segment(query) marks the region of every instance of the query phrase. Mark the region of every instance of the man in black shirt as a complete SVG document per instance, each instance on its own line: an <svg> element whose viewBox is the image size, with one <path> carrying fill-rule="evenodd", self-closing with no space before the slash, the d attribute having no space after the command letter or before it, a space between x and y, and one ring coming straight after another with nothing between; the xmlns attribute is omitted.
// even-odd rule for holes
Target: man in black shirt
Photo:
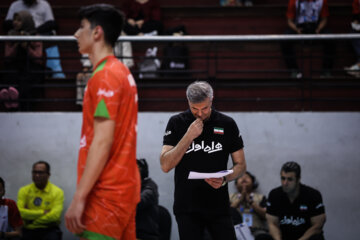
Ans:
<svg viewBox="0 0 360 240"><path fill-rule="evenodd" d="M202 239L206 228L214 240L236 239L229 209L229 198L227 182L235 179L245 172L246 166L243 148L243 142L236 124L233 119L217 111L212 109L213 89L207 82L197 81L188 86L186 93L190 110L186 111L171 117L166 128L160 160L162 171L168 172L175 167L175 177L174 210L181 240ZM211 178L203 180L189 180L188 176L190 171L210 173L226 170L229 155L231 155L233 163L233 173L222 178Z"/></svg>
<svg viewBox="0 0 360 240"><path fill-rule="evenodd" d="M137 164L140 172L141 180L141 199L137 206L136 215L136 238L143 240L159 240L159 198L158 187L156 183L149 177L149 170L148 165L146 159L141 159L137 159Z"/></svg>
<svg viewBox="0 0 360 240"><path fill-rule="evenodd" d="M281 187L276 188L271 191L268 198L266 216L268 223L270 233L274 240L324 240L322 229L326 219L325 210L320 192L312 188L300 183L301 168L296 162L288 162L283 165L280 173L281 177Z"/></svg>

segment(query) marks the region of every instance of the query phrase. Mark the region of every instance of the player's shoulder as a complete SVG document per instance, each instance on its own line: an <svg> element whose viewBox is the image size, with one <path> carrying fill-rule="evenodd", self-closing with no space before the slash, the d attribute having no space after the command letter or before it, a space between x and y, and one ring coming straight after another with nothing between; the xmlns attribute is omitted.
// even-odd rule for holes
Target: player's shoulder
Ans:
<svg viewBox="0 0 360 240"><path fill-rule="evenodd" d="M120 71L124 71L128 70L127 68L120 60L113 56L109 56L101 63L100 63L97 69L98 72L114 72L116 73Z"/></svg>
<svg viewBox="0 0 360 240"><path fill-rule="evenodd" d="M28 184L23 186L19 188L19 192L28 193L26 192L33 191L35 189L35 185L34 183L30 183Z"/></svg>
<svg viewBox="0 0 360 240"><path fill-rule="evenodd" d="M120 79L127 78L131 74L127 67L118 60L119 59L113 58L108 58L97 66L92 75L92 79L95 79L95 81L104 81L102 80L110 81L114 80L116 81Z"/></svg>
<svg viewBox="0 0 360 240"><path fill-rule="evenodd" d="M51 182L49 182L50 187L51 185L52 190L60 193L63 193L63 191L60 187L55 184Z"/></svg>
<svg viewBox="0 0 360 240"><path fill-rule="evenodd" d="M309 196L320 195L321 195L320 191L316 189L313 187L311 187L307 185L302 184L300 185L301 187L301 192L304 193Z"/></svg>
<svg viewBox="0 0 360 240"><path fill-rule="evenodd" d="M217 121L222 122L226 124L231 124L229 123L233 124L235 123L234 119L230 116L224 113L218 111L214 109L212 110L212 114L211 118L215 121Z"/></svg>
<svg viewBox="0 0 360 240"><path fill-rule="evenodd" d="M269 197L271 196L275 197L280 196L284 193L281 186L274 188L270 191L269 196Z"/></svg>

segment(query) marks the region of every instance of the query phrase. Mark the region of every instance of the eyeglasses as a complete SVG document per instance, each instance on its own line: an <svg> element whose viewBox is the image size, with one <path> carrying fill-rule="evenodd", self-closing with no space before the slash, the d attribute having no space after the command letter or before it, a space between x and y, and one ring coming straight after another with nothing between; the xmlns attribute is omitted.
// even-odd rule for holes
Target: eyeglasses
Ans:
<svg viewBox="0 0 360 240"><path fill-rule="evenodd" d="M288 181L294 181L294 178L290 177L281 177L282 182L283 181L287 180Z"/></svg>
<svg viewBox="0 0 360 240"><path fill-rule="evenodd" d="M40 175L44 175L49 173L45 171L32 171L33 176L34 175L38 175L36 174Z"/></svg>

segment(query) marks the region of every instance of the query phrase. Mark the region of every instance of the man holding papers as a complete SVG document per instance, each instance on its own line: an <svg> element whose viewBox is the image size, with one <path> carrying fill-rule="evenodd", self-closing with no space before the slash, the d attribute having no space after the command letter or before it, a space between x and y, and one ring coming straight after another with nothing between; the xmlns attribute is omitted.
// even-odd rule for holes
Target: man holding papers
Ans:
<svg viewBox="0 0 360 240"><path fill-rule="evenodd" d="M243 142L236 123L232 118L212 109L213 89L206 81L196 81L188 86L186 93L189 106L189 110L171 117L167 125L163 141L163 146L160 158L161 167L164 172L168 172L175 167L175 177L174 212L178 225L180 240L202 239L206 228L214 240L231 240L236 239L229 209L229 198L227 182L235 179L245 172L246 166L243 148ZM230 154L233 162L232 170L218 176L218 172L226 170ZM202 173L211 173L200 177ZM194 172L197 177L193 177Z"/></svg>

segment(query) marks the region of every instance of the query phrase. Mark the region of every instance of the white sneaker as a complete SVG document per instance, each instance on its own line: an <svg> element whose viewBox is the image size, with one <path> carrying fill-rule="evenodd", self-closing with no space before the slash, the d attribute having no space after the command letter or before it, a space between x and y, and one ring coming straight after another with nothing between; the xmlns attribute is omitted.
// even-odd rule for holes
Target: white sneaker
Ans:
<svg viewBox="0 0 360 240"><path fill-rule="evenodd" d="M154 31L147 33L142 34L145 36L157 36L158 34L157 30L154 30Z"/></svg>
<svg viewBox="0 0 360 240"><path fill-rule="evenodd" d="M344 70L350 75L357 77L360 75L360 65L359 67L358 63L355 64L349 67L345 67Z"/></svg>

